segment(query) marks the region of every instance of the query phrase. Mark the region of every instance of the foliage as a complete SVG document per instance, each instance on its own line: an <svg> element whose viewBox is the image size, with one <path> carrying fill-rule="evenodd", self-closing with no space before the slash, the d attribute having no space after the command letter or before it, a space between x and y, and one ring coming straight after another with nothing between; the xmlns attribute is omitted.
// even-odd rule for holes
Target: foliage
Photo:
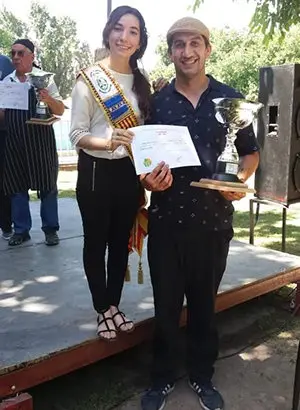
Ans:
<svg viewBox="0 0 300 410"><path fill-rule="evenodd" d="M34 1L31 6L28 24L18 19L10 12L5 9L2 10L0 17L0 43L6 45L2 47L1 51L6 54L15 38L28 37L35 43L36 49L36 56L43 69L55 73L55 80L61 95L65 99L70 93L75 79L75 75L81 67L89 65L92 61L92 55L88 44L79 42L77 35L77 30L76 23L69 16L57 17L51 15L45 6L41 5Z"/></svg>
<svg viewBox="0 0 300 410"><path fill-rule="evenodd" d="M0 52L8 56L11 45L15 39L22 37L27 37L29 29L28 25L21 20L14 16L14 14L5 8L3 8L0 14Z"/></svg>
<svg viewBox="0 0 300 410"><path fill-rule="evenodd" d="M156 48L156 53L160 58L160 60L153 70L150 73L150 77L151 81L155 80L161 77L163 77L168 80L170 80L173 76L174 78L175 72L174 67L169 58L168 51L167 42L166 42L164 37L161 36L159 43Z"/></svg>
<svg viewBox="0 0 300 410"><path fill-rule="evenodd" d="M250 27L253 32L259 32L263 34L265 43L268 43L272 39L275 34L279 32L280 40L282 40L293 25L299 24L300 10L300 0L254 0L256 3L256 8L251 20ZM200 7L205 0L194 0L192 7L193 11ZM244 0L248 2L250 0Z"/></svg>

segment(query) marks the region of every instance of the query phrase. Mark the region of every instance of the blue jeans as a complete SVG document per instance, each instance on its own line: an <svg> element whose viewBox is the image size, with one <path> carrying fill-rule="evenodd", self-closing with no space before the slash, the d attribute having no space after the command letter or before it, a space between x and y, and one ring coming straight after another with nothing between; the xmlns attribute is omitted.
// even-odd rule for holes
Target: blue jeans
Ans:
<svg viewBox="0 0 300 410"><path fill-rule="evenodd" d="M14 232L18 234L22 234L30 231L32 223L29 205L29 196L28 192L22 192L20 193L14 194L11 196L12 210L12 219L14 227ZM59 231L58 212L57 189L50 191L41 191L40 194L41 203L40 208L40 214L42 222L42 230L46 233Z"/></svg>

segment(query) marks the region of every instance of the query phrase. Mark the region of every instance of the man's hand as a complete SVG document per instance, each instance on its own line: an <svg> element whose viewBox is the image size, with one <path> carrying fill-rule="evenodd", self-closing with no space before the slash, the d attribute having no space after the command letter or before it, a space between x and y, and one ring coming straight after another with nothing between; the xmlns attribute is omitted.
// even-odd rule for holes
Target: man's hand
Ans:
<svg viewBox="0 0 300 410"><path fill-rule="evenodd" d="M47 104L49 109L52 114L61 116L64 112L64 105L62 101L54 99L49 93L47 89L41 89L38 94L39 96L40 101L45 102L43 103Z"/></svg>
<svg viewBox="0 0 300 410"><path fill-rule="evenodd" d="M227 200L230 201L234 201L239 200L245 197L247 193L237 192L219 191L222 196Z"/></svg>
<svg viewBox="0 0 300 410"><path fill-rule="evenodd" d="M168 165L163 162L160 162L151 173L147 174L142 174L140 177L141 182L145 189L152 191L163 191L167 189L171 186L173 181L173 177L170 169Z"/></svg>
<svg viewBox="0 0 300 410"><path fill-rule="evenodd" d="M39 90L39 97L40 101L44 102L44 103L48 104L52 102L52 98L49 94L48 90L46 89L43 89Z"/></svg>

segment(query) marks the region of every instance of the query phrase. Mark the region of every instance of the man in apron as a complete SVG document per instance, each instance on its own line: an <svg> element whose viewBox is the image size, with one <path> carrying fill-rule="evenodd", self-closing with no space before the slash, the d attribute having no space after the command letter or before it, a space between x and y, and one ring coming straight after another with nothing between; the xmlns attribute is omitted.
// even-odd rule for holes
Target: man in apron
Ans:
<svg viewBox="0 0 300 410"><path fill-rule="evenodd" d="M9 242L9 246L16 246L30 239L31 219L29 204L29 189L37 191L41 201L41 211L42 229L45 235L45 243L50 246L59 244L59 239L57 233L59 229L57 195L58 160L54 132L52 125L27 124L27 120L34 116L37 101L34 88L28 84L29 102L28 110L5 109L5 122L8 133L5 155L4 176L4 193L11 195L12 205L12 219L14 227L14 233ZM37 68L34 62L34 45L29 39L19 39L14 42L11 52L12 60L15 70L3 80L24 83L28 81L26 74ZM39 91L39 99L46 103L52 114L57 115L62 115L64 111L64 105L54 82L52 82L47 88Z"/></svg>

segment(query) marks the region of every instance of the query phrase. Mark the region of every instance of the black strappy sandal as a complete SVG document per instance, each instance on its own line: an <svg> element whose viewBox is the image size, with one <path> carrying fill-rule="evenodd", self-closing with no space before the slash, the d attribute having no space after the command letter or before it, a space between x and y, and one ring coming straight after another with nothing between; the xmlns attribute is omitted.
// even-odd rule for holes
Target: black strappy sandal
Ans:
<svg viewBox="0 0 300 410"><path fill-rule="evenodd" d="M105 341L110 342L115 341L117 338L117 330L115 327L112 317L105 318L105 314L109 309L104 312L98 314L97 319L97 333L98 337ZM102 335L107 332L113 333L115 333L115 336L108 338ZM107 328L103 330L99 330L99 327L104 323L106 327ZM111 323L113 326L112 328L110 325Z"/></svg>
<svg viewBox="0 0 300 410"><path fill-rule="evenodd" d="M118 309L117 312L112 315L112 318L117 329L117 330L128 333L134 332L133 331L135 327L133 321L130 320L126 318L125 314ZM123 322L118 325L115 319L118 315L120 317L122 321ZM131 328L128 330L125 329L124 326L129 324L132 324L132 328Z"/></svg>

